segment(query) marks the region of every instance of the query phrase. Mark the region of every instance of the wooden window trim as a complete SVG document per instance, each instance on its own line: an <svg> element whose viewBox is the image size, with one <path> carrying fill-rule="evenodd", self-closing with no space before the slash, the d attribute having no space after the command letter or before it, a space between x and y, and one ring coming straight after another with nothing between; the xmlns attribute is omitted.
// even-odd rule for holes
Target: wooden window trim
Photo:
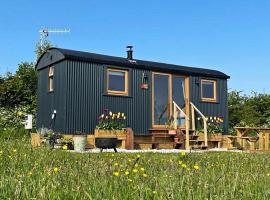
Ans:
<svg viewBox="0 0 270 200"><path fill-rule="evenodd" d="M52 67L49 67L48 78L48 90L49 92L53 92L54 90L54 66L50 66Z"/></svg>
<svg viewBox="0 0 270 200"><path fill-rule="evenodd" d="M187 76L177 74L157 72L152 72L152 81L151 79L152 85L152 98L151 102L152 106L152 128L163 129L167 127L166 125L156 125L154 122L154 75L157 74L164 75L168 75L169 79L168 88L168 94L169 108L168 117L173 114L172 109L173 105L172 104L172 76L182 77L185 78L185 94L186 98L185 99L186 109L185 111L187 116L191 115L190 114L189 109L190 111L189 98L190 100L189 85L189 77ZM185 125L181 126L177 127L183 129L185 128Z"/></svg>
<svg viewBox="0 0 270 200"><path fill-rule="evenodd" d="M115 69L111 68L107 68L107 84L106 91L107 89L107 94L112 95L120 95L127 96L129 92L128 85L129 79L128 74L128 70ZM125 76L125 89L124 91L110 90L109 89L109 74L110 70L112 72L124 72Z"/></svg>
<svg viewBox="0 0 270 200"><path fill-rule="evenodd" d="M217 87L216 80L202 79L201 80L201 101L204 102L209 102L213 103L217 102ZM208 82L209 84L209 82L214 84L214 97L212 98L204 98L203 95L203 82Z"/></svg>

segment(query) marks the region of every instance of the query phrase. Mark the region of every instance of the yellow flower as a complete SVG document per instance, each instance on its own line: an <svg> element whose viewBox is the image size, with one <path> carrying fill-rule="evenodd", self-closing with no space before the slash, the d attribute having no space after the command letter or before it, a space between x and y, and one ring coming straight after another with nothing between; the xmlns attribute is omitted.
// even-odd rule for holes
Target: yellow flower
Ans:
<svg viewBox="0 0 270 200"><path fill-rule="evenodd" d="M116 171L116 172L113 173L114 176L119 176L120 173Z"/></svg>
<svg viewBox="0 0 270 200"><path fill-rule="evenodd" d="M198 165L194 165L194 169L197 170L199 170L199 166Z"/></svg>
<svg viewBox="0 0 270 200"><path fill-rule="evenodd" d="M151 192L154 194L157 194L157 192L155 191Z"/></svg>
<svg viewBox="0 0 270 200"><path fill-rule="evenodd" d="M54 167L53 171L56 173L57 173L61 170L57 167Z"/></svg>
<svg viewBox="0 0 270 200"><path fill-rule="evenodd" d="M181 152L181 156L185 156L187 154L185 152Z"/></svg>
<svg viewBox="0 0 270 200"><path fill-rule="evenodd" d="M3 154L3 151L1 149L0 154Z"/></svg>
<svg viewBox="0 0 270 200"><path fill-rule="evenodd" d="M119 117L121 114L119 111L118 113Z"/></svg>
<svg viewBox="0 0 270 200"><path fill-rule="evenodd" d="M123 118L125 121L126 117L126 116L124 116Z"/></svg>
<svg viewBox="0 0 270 200"><path fill-rule="evenodd" d="M180 161L178 162L180 166L183 162L181 161Z"/></svg>
<svg viewBox="0 0 270 200"><path fill-rule="evenodd" d="M123 112L122 115L123 118L125 116Z"/></svg>
<svg viewBox="0 0 270 200"><path fill-rule="evenodd" d="M109 114L111 116L114 114L110 111Z"/></svg>
<svg viewBox="0 0 270 200"><path fill-rule="evenodd" d="M114 166L118 166L119 164L118 163L114 163Z"/></svg>
<svg viewBox="0 0 270 200"><path fill-rule="evenodd" d="M133 169L133 173L137 173L139 171L137 169Z"/></svg>
<svg viewBox="0 0 270 200"><path fill-rule="evenodd" d="M15 153L18 151L15 149L12 151Z"/></svg>
<svg viewBox="0 0 270 200"><path fill-rule="evenodd" d="M142 156L139 154L137 154L137 158L140 158Z"/></svg>
<svg viewBox="0 0 270 200"><path fill-rule="evenodd" d="M140 169L141 171L145 171L145 170L142 166Z"/></svg>
<svg viewBox="0 0 270 200"><path fill-rule="evenodd" d="M270 176L270 173L268 173L267 176Z"/></svg>
<svg viewBox="0 0 270 200"><path fill-rule="evenodd" d="M125 171L125 175L129 175L129 171Z"/></svg>
<svg viewBox="0 0 270 200"><path fill-rule="evenodd" d="M135 167L138 167L138 164L136 162Z"/></svg>
<svg viewBox="0 0 270 200"><path fill-rule="evenodd" d="M117 115L117 119L121 118L120 117L120 115Z"/></svg>
<svg viewBox="0 0 270 200"><path fill-rule="evenodd" d="M29 171L28 176L31 176L32 174L32 172L30 172Z"/></svg>
<svg viewBox="0 0 270 200"><path fill-rule="evenodd" d="M181 168L186 168L188 166L185 164L180 165L183 167Z"/></svg>
<svg viewBox="0 0 270 200"><path fill-rule="evenodd" d="M7 157L10 159L12 159L12 156L10 155Z"/></svg>
<svg viewBox="0 0 270 200"><path fill-rule="evenodd" d="M143 175L143 177L147 177L148 176L145 172Z"/></svg>
<svg viewBox="0 0 270 200"><path fill-rule="evenodd" d="M129 159L128 162L131 162L133 160Z"/></svg>
<svg viewBox="0 0 270 200"><path fill-rule="evenodd" d="M62 148L64 149L62 150L67 150L68 148L67 144L66 146L65 144Z"/></svg>

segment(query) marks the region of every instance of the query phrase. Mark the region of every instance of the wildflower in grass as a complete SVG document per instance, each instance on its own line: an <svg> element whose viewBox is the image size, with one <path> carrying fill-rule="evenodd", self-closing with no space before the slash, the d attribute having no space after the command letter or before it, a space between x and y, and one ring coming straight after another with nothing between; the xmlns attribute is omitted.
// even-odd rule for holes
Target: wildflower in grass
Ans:
<svg viewBox="0 0 270 200"><path fill-rule="evenodd" d="M182 168L186 168L188 166L186 164L182 164L181 166Z"/></svg>
<svg viewBox="0 0 270 200"><path fill-rule="evenodd" d="M56 173L57 173L61 170L57 167L54 167L53 171Z"/></svg>
<svg viewBox="0 0 270 200"><path fill-rule="evenodd" d="M110 155L113 157L114 157L114 154Z"/></svg>
<svg viewBox="0 0 270 200"><path fill-rule="evenodd" d="M114 166L118 166L119 164L118 163L114 163Z"/></svg>
<svg viewBox="0 0 270 200"><path fill-rule="evenodd" d="M68 148L67 144L66 146L65 144L62 148L64 149L62 150L67 150Z"/></svg>
<svg viewBox="0 0 270 200"><path fill-rule="evenodd" d="M0 154L0 155L4 153L3 152L1 149Z"/></svg>
<svg viewBox="0 0 270 200"><path fill-rule="evenodd" d="M129 183L130 182L134 181L132 179L128 179Z"/></svg>
<svg viewBox="0 0 270 200"><path fill-rule="evenodd" d="M145 171L145 170L142 166L140 169L141 171Z"/></svg>
<svg viewBox="0 0 270 200"><path fill-rule="evenodd" d="M115 176L119 176L120 174L121 173L117 171L112 174Z"/></svg>
<svg viewBox="0 0 270 200"><path fill-rule="evenodd" d="M123 118L125 116L123 112L122 115Z"/></svg>
<svg viewBox="0 0 270 200"><path fill-rule="evenodd" d="M10 159L12 159L12 156L10 155L7 157Z"/></svg>
<svg viewBox="0 0 270 200"><path fill-rule="evenodd" d="M183 164L183 161L180 161L178 162L180 166L181 165Z"/></svg>
<svg viewBox="0 0 270 200"><path fill-rule="evenodd" d="M270 173L268 173L267 176L270 177Z"/></svg>
<svg viewBox="0 0 270 200"><path fill-rule="evenodd" d="M130 174L129 171L125 171L125 175L128 176Z"/></svg>
<svg viewBox="0 0 270 200"><path fill-rule="evenodd" d="M16 153L18 151L15 149L14 148L13 153Z"/></svg>
<svg viewBox="0 0 270 200"><path fill-rule="evenodd" d="M131 162L133 160L129 159L128 158L128 162Z"/></svg>
<svg viewBox="0 0 270 200"><path fill-rule="evenodd" d="M28 176L31 176L32 174L31 170L28 174Z"/></svg>
<svg viewBox="0 0 270 200"><path fill-rule="evenodd" d="M181 156L185 156L186 154L186 152L181 152Z"/></svg>
<svg viewBox="0 0 270 200"><path fill-rule="evenodd" d="M147 177L149 176L145 173L144 172L143 177Z"/></svg>
<svg viewBox="0 0 270 200"><path fill-rule="evenodd" d="M142 156L139 154L137 154L137 158L140 158Z"/></svg>
<svg viewBox="0 0 270 200"><path fill-rule="evenodd" d="M138 164L136 162L135 167L138 167Z"/></svg>
<svg viewBox="0 0 270 200"><path fill-rule="evenodd" d="M137 169L133 169L133 173L137 173L139 171Z"/></svg>
<svg viewBox="0 0 270 200"><path fill-rule="evenodd" d="M151 192L154 194L157 194L157 192L155 191Z"/></svg>
<svg viewBox="0 0 270 200"><path fill-rule="evenodd" d="M193 169L194 167L194 170L199 170L199 166L198 165L194 165Z"/></svg>

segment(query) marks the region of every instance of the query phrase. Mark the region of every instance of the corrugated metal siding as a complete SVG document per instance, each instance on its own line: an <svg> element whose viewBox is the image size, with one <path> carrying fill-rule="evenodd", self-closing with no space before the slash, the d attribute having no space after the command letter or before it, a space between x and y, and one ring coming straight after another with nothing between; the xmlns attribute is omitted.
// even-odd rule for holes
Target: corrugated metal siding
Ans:
<svg viewBox="0 0 270 200"><path fill-rule="evenodd" d="M106 80L105 71L108 66L88 62L67 60L54 65L55 67L55 76L54 74L55 87L54 92L48 94L48 67L38 71L38 105L37 128L49 127L52 112L55 108L57 111L57 116L53 128L56 131L68 134L72 134L78 131L89 133L93 133L99 115L106 109L116 112L124 112L127 116L127 126L133 128L135 135L148 135L148 129L151 128L152 113L151 108L151 72L146 70L136 69L129 69L129 90L130 92L128 97L122 96L113 96L105 94L105 86ZM205 103L200 101L200 77L190 77L190 101L194 103L206 116L219 116L224 117L224 129L227 133L228 121L227 94L227 80L217 79L217 93L218 103ZM148 74L149 84L149 90L144 90L140 89L143 73Z"/></svg>
<svg viewBox="0 0 270 200"><path fill-rule="evenodd" d="M227 80L221 79L213 79L217 81L217 103L209 103L203 102L201 101L200 84L200 79L204 77L190 77L190 101L194 103L202 112L205 116L209 116L223 117L224 119L223 126L224 124L224 132L227 133L228 131L228 114L227 95Z"/></svg>
<svg viewBox="0 0 270 200"><path fill-rule="evenodd" d="M132 128L137 135L140 134L144 135L147 134L151 124L151 115L150 94L149 90L144 90L140 89L140 85L143 72L148 73L148 77L150 77L150 72L136 69L129 69L129 96L114 96L105 94L105 83L106 83L104 74L107 66L85 62L72 61L68 61L67 71L67 86L69 89L67 92L67 110L66 133L74 133L78 131L89 133L93 133L99 115L101 115L105 108L113 112L124 112L127 117L127 126ZM114 67L113 65L108 67Z"/></svg>
<svg viewBox="0 0 270 200"><path fill-rule="evenodd" d="M43 69L38 71L38 101L37 122L37 129L44 127L53 129L60 132L65 132L65 126L66 108L65 104L66 88L66 61L64 61L53 65L55 66L54 77L54 92L48 92L48 75L49 67ZM53 110L57 111L56 117L53 123L51 128L50 126L51 122L51 117Z"/></svg>

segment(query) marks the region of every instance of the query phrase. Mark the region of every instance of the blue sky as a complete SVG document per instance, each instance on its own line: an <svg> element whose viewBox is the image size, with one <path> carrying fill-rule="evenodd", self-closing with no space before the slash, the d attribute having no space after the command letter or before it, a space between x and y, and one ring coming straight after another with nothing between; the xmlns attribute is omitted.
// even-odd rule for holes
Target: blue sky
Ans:
<svg viewBox="0 0 270 200"><path fill-rule="evenodd" d="M0 13L0 75L9 71L14 72L21 61L35 61L34 48L39 39L38 30L43 27L56 28L70 28L72 33L66 34L50 35L49 39L58 47L87 51L118 56L125 56L125 47L128 43L134 45L134 58L178 64L221 70L231 76L229 83L229 89L243 90L247 95L252 91L265 92L270 93L270 0L228 0L224 1L218 0L146 0L98 0L94 1L88 0L77 1L69 0L53 0L39 1L29 0L25 1L17 0L1 2Z"/></svg>

